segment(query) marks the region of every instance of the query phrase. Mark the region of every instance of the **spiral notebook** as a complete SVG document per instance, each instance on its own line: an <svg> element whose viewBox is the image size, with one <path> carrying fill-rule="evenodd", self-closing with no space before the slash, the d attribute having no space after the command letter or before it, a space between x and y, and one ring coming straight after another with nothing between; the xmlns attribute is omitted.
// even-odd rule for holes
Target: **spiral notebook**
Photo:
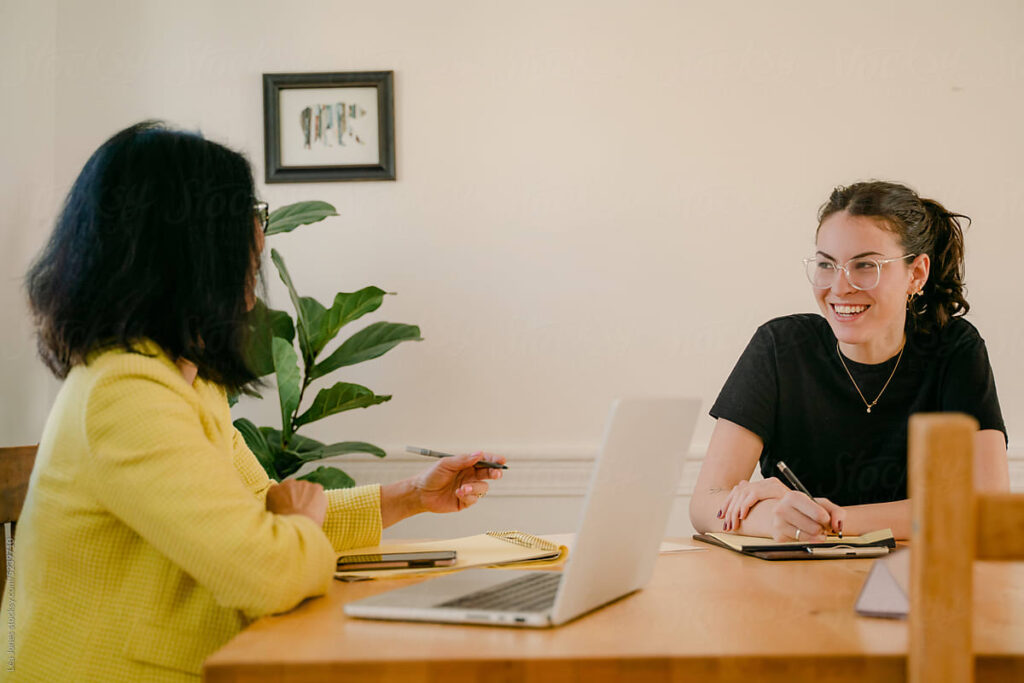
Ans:
<svg viewBox="0 0 1024 683"><path fill-rule="evenodd" d="M484 534L445 540L399 543L386 543L376 546L348 550L338 556L351 555L446 550L453 550L457 553L456 564L446 567L386 569L382 570L336 572L334 577L343 580L361 580L425 574L439 574L474 567L532 567L557 564L569 553L567 547L521 531L508 530L504 531L491 531Z"/></svg>

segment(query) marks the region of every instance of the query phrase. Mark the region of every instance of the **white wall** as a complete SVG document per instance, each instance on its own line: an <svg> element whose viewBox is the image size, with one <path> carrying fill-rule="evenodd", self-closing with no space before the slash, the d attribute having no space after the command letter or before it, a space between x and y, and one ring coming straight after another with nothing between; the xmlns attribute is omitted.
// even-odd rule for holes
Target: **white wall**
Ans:
<svg viewBox="0 0 1024 683"><path fill-rule="evenodd" d="M373 318L421 324L425 339L342 375L395 398L388 404L319 423L310 434L328 440L365 439L397 452L406 442L448 449L496 449L530 462L583 461L596 447L611 398L621 394L697 393L708 407L756 325L769 317L815 307L798 262L812 247L815 211L833 185L874 177L904 181L975 219L967 237L971 317L989 343L1014 454L1024 417L1024 322L1018 314L1016 259L1024 250L1024 145L1019 128L1024 116L1024 3L1006 0L983 3L789 2L371 2L52 2L31 5L2 0L3 76L10 98L4 110L3 247L9 269L2 280L1 443L34 441L53 390L36 360L17 282L42 240L56 205L93 149L116 130L145 117L163 118L245 151L262 178L262 72L395 70L398 182L274 185L260 188L272 206L310 197L334 202L343 217L270 240L287 260L300 291L328 302L334 292L374 284L397 292ZM244 405L239 412L270 424L278 411L270 401ZM710 435L711 419L703 416L696 438L698 454ZM287 299L273 277L271 297L283 307ZM36 77L20 76L27 62Z"/></svg>
<svg viewBox="0 0 1024 683"><path fill-rule="evenodd" d="M4 93L0 121L0 254L4 262L0 272L0 446L36 443L58 384L46 374L36 354L31 320L24 304L23 277L31 258L47 238L60 200L54 179L56 152L54 144L58 58L56 38L57 3L49 0L28 3L0 0L0 92Z"/></svg>

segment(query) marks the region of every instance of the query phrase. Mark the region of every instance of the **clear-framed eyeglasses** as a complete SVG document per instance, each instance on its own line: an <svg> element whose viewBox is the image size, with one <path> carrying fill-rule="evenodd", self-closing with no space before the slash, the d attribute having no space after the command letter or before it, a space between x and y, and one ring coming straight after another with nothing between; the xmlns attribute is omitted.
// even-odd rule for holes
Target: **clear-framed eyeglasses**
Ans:
<svg viewBox="0 0 1024 683"><path fill-rule="evenodd" d="M867 257L854 258L841 265L826 257L820 256L803 259L807 277L814 288L821 289L827 289L833 286L840 271L844 273L848 283L855 289L863 291L874 289L880 281L882 267L887 264L915 257L917 255L910 253L902 256L888 259L878 259Z"/></svg>
<svg viewBox="0 0 1024 683"><path fill-rule="evenodd" d="M260 223L263 233L266 234L269 226L269 206L267 202L256 202L253 206L254 215Z"/></svg>

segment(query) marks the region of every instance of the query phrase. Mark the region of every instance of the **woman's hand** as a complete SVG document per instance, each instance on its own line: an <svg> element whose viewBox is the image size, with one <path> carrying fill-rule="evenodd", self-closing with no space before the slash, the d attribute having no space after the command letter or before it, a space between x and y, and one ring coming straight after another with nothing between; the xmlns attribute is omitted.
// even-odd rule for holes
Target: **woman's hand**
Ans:
<svg viewBox="0 0 1024 683"><path fill-rule="evenodd" d="M846 509L833 503L829 500L825 498L817 498L813 499L829 514L830 519L826 529L834 533L842 534L847 513Z"/></svg>
<svg viewBox="0 0 1024 683"><path fill-rule="evenodd" d="M267 493L265 506L267 510L275 514L298 514L306 516L322 527L326 516L328 501L322 485L302 480L288 479L278 484L272 485Z"/></svg>
<svg viewBox="0 0 1024 683"><path fill-rule="evenodd" d="M413 490L419 498L420 505L423 510L438 513L459 511L474 504L486 495L489 488L488 480L501 478L503 471L499 469L474 466L481 460L503 464L507 460L502 456L491 456L481 452L468 455L462 455L441 459L433 466L411 480Z"/></svg>
<svg viewBox="0 0 1024 683"><path fill-rule="evenodd" d="M381 513L383 526L387 527L409 516L426 511L441 513L460 511L476 503L486 495L489 487L488 480L501 478L503 471L498 469L474 466L482 460L503 464L507 461L504 456L496 456L479 452L469 455L462 455L439 459L436 464L414 477L381 487Z"/></svg>
<svg viewBox="0 0 1024 683"><path fill-rule="evenodd" d="M824 498L809 499L805 494L795 491L790 491L781 498L772 502L772 536L775 541L784 541L816 542L826 540L828 531L841 532L846 513L843 508Z"/></svg>
<svg viewBox="0 0 1024 683"><path fill-rule="evenodd" d="M733 487L718 512L717 517L723 520L723 531L736 531L751 508L761 500L782 498L791 490L774 477L753 482L744 480Z"/></svg>

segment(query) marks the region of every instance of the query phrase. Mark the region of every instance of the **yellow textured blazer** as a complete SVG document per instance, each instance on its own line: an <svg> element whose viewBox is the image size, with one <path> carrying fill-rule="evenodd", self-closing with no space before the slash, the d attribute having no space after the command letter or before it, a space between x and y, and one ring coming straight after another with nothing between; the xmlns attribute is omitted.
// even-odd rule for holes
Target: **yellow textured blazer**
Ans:
<svg viewBox="0 0 1024 683"><path fill-rule="evenodd" d="M323 530L303 515L275 515L265 510L265 494L272 483L233 426L223 388L199 378L190 386L169 357L149 341L138 346L144 354L111 349L70 371L46 424L17 531L13 579L7 583L3 600L4 655L0 675L3 681L197 681L203 660L257 617L290 609L307 597L325 593L332 576L336 550L379 543L381 527L379 486L328 492L329 506Z"/></svg>

